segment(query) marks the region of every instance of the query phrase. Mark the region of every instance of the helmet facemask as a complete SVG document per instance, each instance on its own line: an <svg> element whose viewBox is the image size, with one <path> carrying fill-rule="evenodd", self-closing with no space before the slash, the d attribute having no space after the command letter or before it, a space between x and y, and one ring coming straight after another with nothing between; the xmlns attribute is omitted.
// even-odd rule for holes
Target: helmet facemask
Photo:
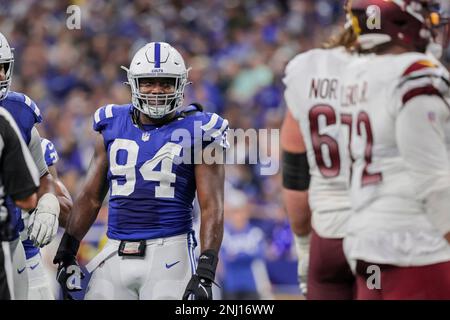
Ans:
<svg viewBox="0 0 450 320"><path fill-rule="evenodd" d="M132 102L135 108L151 118L158 119L163 117L175 111L181 107L183 103L184 88L187 82L187 71L186 74L180 75L161 75L160 78L170 78L174 79L174 92L166 94L162 93L155 94L149 93L141 93L139 83L144 79L152 79L157 78L145 75L133 76L129 74L128 81L130 83L131 89Z"/></svg>
<svg viewBox="0 0 450 320"><path fill-rule="evenodd" d="M175 111L181 107L183 102L184 90L187 83L187 73L179 75L162 74L157 77L148 75L136 75L138 76L131 75L128 71L128 81L131 87L132 95L132 102L135 108L151 118L159 119ZM144 79L154 79L156 78L169 78L174 79L174 92L167 94L153 94L151 93L147 94L140 92L140 82Z"/></svg>
<svg viewBox="0 0 450 320"><path fill-rule="evenodd" d="M13 69L14 63L14 59L12 56L11 58L5 59L0 59L0 65L3 65L5 74L5 78L4 80L0 80L0 100L6 98L10 88L12 80Z"/></svg>

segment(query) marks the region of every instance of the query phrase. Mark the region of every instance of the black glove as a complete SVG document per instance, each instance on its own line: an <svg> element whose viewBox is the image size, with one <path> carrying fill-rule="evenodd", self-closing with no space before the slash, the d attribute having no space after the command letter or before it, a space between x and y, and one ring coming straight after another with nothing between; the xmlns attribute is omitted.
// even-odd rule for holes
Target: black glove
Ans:
<svg viewBox="0 0 450 320"><path fill-rule="evenodd" d="M77 239L65 232L64 234L53 262L54 264L58 264L58 269L56 278L62 289L63 293L63 299L66 300L74 300L73 299L69 292L82 291L81 280L85 277L76 259L76 256L80 243Z"/></svg>
<svg viewBox="0 0 450 320"><path fill-rule="evenodd" d="M217 253L213 250L206 250L200 255L198 264L196 272L192 277L189 282L186 288L185 292L183 296L183 300L188 300L191 296L195 300L212 300L212 283L214 283L215 273L218 261L218 257Z"/></svg>

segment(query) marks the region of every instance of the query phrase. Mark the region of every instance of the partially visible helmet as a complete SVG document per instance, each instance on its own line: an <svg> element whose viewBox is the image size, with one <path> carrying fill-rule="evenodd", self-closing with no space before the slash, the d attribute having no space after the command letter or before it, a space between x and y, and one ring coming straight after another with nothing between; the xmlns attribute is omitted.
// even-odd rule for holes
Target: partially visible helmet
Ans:
<svg viewBox="0 0 450 320"><path fill-rule="evenodd" d="M368 50L385 43L392 43L400 45L410 50L425 52L428 45L435 42L436 34L436 29L448 23L448 20L441 15L439 2L432 0L347 0L346 6L347 16L347 24L352 26L355 32L358 36L358 42L362 50ZM376 22L372 19L380 19Z"/></svg>
<svg viewBox="0 0 450 320"><path fill-rule="evenodd" d="M184 90L187 83L188 71L185 66L184 60L179 52L167 43L161 42L153 42L147 44L136 52L133 58L129 69L122 67L127 72L128 82L131 88L133 106L138 110L152 118L161 118L171 113L181 107L183 102ZM141 79L158 78L174 78L175 88L174 93L168 94L144 94L139 91L139 84Z"/></svg>
<svg viewBox="0 0 450 320"><path fill-rule="evenodd" d="M0 81L0 100L4 99L7 95L11 84L13 69L14 62L14 58L12 50L10 47L6 38L1 32L0 34L0 64L4 64L5 73L6 77L5 80Z"/></svg>

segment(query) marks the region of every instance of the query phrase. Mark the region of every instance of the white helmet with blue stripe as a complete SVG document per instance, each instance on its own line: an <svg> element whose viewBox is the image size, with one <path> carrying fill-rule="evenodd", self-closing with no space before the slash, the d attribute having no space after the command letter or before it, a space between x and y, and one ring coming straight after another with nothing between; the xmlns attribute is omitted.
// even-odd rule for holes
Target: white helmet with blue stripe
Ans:
<svg viewBox="0 0 450 320"><path fill-rule="evenodd" d="M183 102L184 90L187 83L188 71L181 55L177 50L167 43L161 42L153 42L147 44L136 52L133 58L129 69L122 67L127 72L128 82L131 88L133 106L140 111L152 118L161 118L180 108ZM174 78L175 92L168 94L145 94L140 92L139 87L139 83L141 79L156 78L156 77L165 78Z"/></svg>
<svg viewBox="0 0 450 320"><path fill-rule="evenodd" d="M5 79L0 81L0 100L4 99L7 95L11 84L13 69L14 62L14 58L12 50L10 47L6 38L1 32L0 35L0 64L3 64L6 77Z"/></svg>

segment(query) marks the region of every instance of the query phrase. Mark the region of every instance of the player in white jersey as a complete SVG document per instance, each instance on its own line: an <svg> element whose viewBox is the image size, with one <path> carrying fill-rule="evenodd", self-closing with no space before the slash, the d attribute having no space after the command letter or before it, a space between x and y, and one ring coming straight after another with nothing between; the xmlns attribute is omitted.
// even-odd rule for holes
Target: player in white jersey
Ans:
<svg viewBox="0 0 450 320"><path fill-rule="evenodd" d="M349 192L350 159L349 154L349 136L351 128L351 115L340 107L341 95L341 79L347 64L352 57L345 48L351 46L354 41L354 36L351 28L346 28L333 46L327 49L315 49L298 55L287 66L284 81L286 86L285 99L288 107L282 128L281 141L283 152L283 172L284 202L289 215L297 249L299 282L303 294L309 299L353 299L355 279L345 258L342 246L347 221L351 212ZM342 126L346 130L338 130Z"/></svg>
<svg viewBox="0 0 450 320"><path fill-rule="evenodd" d="M450 299L450 171L449 162L450 138L449 73L436 59L425 53L430 43L434 44L436 28L443 23L433 1L399 0L388 1L374 0L355 0L350 3L350 16L355 32L359 34L358 40L359 50L366 53L361 60L352 61L348 74L352 76L344 84L343 104L354 110L351 150L355 161L353 166L351 195L354 214L350 220L344 244L344 251L357 276L357 299ZM367 20L374 5L379 9L381 21L380 29L368 28Z"/></svg>

